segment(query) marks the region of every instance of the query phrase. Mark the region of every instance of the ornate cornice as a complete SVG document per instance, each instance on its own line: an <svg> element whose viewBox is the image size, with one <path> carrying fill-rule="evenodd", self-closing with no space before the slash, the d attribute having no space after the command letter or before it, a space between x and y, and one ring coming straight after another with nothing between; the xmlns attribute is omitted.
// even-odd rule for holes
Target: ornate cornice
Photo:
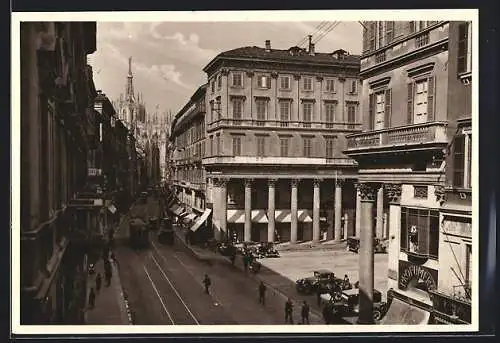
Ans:
<svg viewBox="0 0 500 343"><path fill-rule="evenodd" d="M249 188L251 187L254 180L252 179L244 179L244 184L245 188Z"/></svg>
<svg viewBox="0 0 500 343"><path fill-rule="evenodd" d="M401 184L385 184L384 186L389 203L399 204L401 199L402 188Z"/></svg>
<svg viewBox="0 0 500 343"><path fill-rule="evenodd" d="M271 187L275 187L277 180L278 179L268 179L268 186Z"/></svg>
<svg viewBox="0 0 500 343"><path fill-rule="evenodd" d="M375 184L365 183L362 183L358 184L358 189L360 192L361 201L375 201L376 195L378 188Z"/></svg>
<svg viewBox="0 0 500 343"><path fill-rule="evenodd" d="M441 185L437 185L435 186L435 190L434 192L436 197L436 201L441 205L446 201L446 198L445 187Z"/></svg>
<svg viewBox="0 0 500 343"><path fill-rule="evenodd" d="M335 186L342 187L345 182L345 180L343 179L336 179L335 182Z"/></svg>
<svg viewBox="0 0 500 343"><path fill-rule="evenodd" d="M291 179L291 186L294 187L298 187L299 183L300 183L300 179Z"/></svg>

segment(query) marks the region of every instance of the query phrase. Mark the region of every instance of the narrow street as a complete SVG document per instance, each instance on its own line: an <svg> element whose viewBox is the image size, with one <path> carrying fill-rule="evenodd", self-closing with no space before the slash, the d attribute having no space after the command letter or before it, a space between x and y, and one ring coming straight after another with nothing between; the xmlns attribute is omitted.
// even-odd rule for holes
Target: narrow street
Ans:
<svg viewBox="0 0 500 343"><path fill-rule="evenodd" d="M139 325L187 325L210 324L284 324L284 300L268 290L265 305L258 304L258 285L238 269L216 264L210 265L198 260L178 245L168 246L158 242L155 232L150 232L151 246L149 250L137 252L125 245L117 248L116 255L120 265L120 276L131 308L134 324ZM210 276L212 283L209 295L205 294L202 280L205 273ZM148 215L157 215L158 207L156 202L150 198L148 202ZM311 315L311 324L321 324L320 320ZM295 309L295 322L299 320L299 309Z"/></svg>

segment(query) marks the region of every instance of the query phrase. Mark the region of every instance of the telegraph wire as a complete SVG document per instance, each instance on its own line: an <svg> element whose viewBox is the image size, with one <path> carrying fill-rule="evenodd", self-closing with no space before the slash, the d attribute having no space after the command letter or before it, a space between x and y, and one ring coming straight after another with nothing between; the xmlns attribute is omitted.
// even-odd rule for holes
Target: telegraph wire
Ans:
<svg viewBox="0 0 500 343"><path fill-rule="evenodd" d="M312 35L314 36L315 35L322 31L326 27L331 23L327 21L322 22L316 26ZM305 44L308 40L309 35L305 35L296 45L296 46L300 47Z"/></svg>

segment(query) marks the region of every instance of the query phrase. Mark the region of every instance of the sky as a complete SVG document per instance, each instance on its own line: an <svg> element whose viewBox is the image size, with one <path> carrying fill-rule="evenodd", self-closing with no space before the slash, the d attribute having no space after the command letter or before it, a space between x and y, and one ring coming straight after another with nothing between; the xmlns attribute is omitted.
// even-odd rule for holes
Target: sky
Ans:
<svg viewBox="0 0 500 343"><path fill-rule="evenodd" d="M93 67L95 88L103 91L112 101L125 91L126 79L128 71L128 58L132 56L132 70L134 77L134 93L141 92L149 112L157 111L161 113L170 110L175 114L181 109L199 86L205 83L207 78L202 69L218 54L224 51L246 46L265 47L265 40L270 40L272 48L285 49L298 44L307 34L313 34L313 41L322 34L317 29L322 22L242 22L97 22L97 51L89 56L89 64ZM352 54L360 54L362 42L362 26L357 22L340 22L317 42L315 48L316 52L332 52L340 47ZM328 28L327 22L322 27Z"/></svg>

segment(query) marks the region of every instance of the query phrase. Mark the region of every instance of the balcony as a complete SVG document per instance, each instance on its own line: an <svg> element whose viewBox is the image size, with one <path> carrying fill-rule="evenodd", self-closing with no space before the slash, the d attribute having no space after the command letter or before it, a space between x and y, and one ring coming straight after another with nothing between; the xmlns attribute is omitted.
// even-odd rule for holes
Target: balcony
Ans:
<svg viewBox="0 0 500 343"><path fill-rule="evenodd" d="M430 291L434 309L434 317L437 323L442 324L471 324L471 304L470 299L454 294L450 295L437 291ZM468 287L469 293L470 295L470 287Z"/></svg>
<svg viewBox="0 0 500 343"><path fill-rule="evenodd" d="M350 166L356 166L357 164L354 160L347 158L319 158L297 157L285 157L267 156L263 157L257 156L213 156L211 157L207 157L203 159L203 165L245 165L268 166L284 165L287 166L308 166L315 165L322 166L327 165Z"/></svg>
<svg viewBox="0 0 500 343"><path fill-rule="evenodd" d="M388 152L393 151L403 151L424 150L441 149L446 146L448 142L447 135L447 122L428 122L430 123L416 124L409 126L398 127L353 134L347 137L347 148L346 153L349 155L357 155Z"/></svg>
<svg viewBox="0 0 500 343"><path fill-rule="evenodd" d="M236 126L240 128L261 128L265 127L277 129L295 129L299 128L309 130L323 130L346 131L357 132L361 131L361 123L343 123L300 121L265 120L241 119L220 119L207 125L207 132L209 132L219 128L234 127Z"/></svg>

